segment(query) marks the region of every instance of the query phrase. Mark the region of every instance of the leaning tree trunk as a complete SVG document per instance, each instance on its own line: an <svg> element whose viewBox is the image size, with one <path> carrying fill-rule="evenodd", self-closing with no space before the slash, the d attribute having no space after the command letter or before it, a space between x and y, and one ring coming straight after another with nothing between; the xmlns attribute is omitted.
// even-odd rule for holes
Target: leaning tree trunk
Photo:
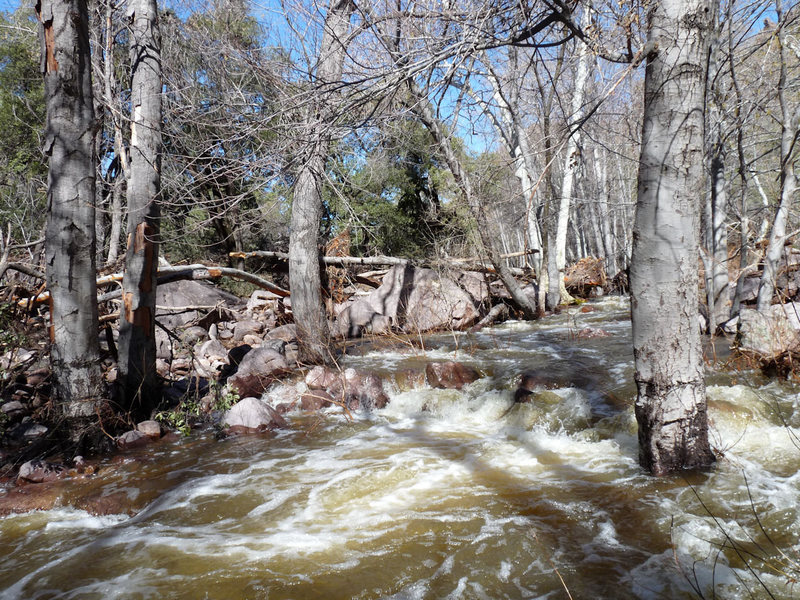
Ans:
<svg viewBox="0 0 800 600"><path fill-rule="evenodd" d="M71 423L71 433L76 434L81 421L94 415L99 406L103 385L99 361L98 318L95 276L95 175L94 116L87 9L85 0L38 0L35 11L41 24L42 60L47 108L47 120L44 150L49 157L48 194L48 215L45 246L47 283L50 293L50 327L53 394L63 413Z"/></svg>
<svg viewBox="0 0 800 600"><path fill-rule="evenodd" d="M320 93L310 108L311 116L307 124L312 140L296 180L293 195L289 249L289 273L293 315L297 330L299 349L298 360L305 363L326 363L331 361L329 328L323 306L319 253L319 231L322 214L322 188L329 145L328 122L332 117L331 97L336 83L341 79L346 49L344 45L350 26L350 19L355 7L352 0L332 0L325 21L325 29L320 47L316 75Z"/></svg>
<svg viewBox="0 0 800 600"><path fill-rule="evenodd" d="M161 94L162 84L160 51L161 45L156 0L130 0L129 11L132 27L130 52L132 77L131 88L131 145L130 178L128 182L128 236L125 273L123 281L123 305L120 314L119 353L119 375L125 407L145 415L158 404L158 389L155 365L155 323L156 281L158 257L159 208L157 199L160 191L160 176L162 143L161 124Z"/></svg>
<svg viewBox="0 0 800 600"><path fill-rule="evenodd" d="M537 316L535 302L523 290L502 258L496 237L493 233L484 207L475 194L469 175L456 155L429 102L414 82L410 81L411 92L415 101L413 110L431 134L439 149L442 153L448 166L469 207L471 213L476 222L480 239L499 278L509 293L513 301L526 318L532 319Z"/></svg>
<svg viewBox="0 0 800 600"><path fill-rule="evenodd" d="M699 279L698 275L699 223L697 190L703 190L704 97L711 10L710 0L659 0L652 9L648 25L649 41L656 44L648 57L645 79L644 117L631 274L631 304L636 381L638 390L635 411L639 427L640 463L657 476L681 469L709 466L715 459L708 442L708 425L700 332L698 322Z"/></svg>

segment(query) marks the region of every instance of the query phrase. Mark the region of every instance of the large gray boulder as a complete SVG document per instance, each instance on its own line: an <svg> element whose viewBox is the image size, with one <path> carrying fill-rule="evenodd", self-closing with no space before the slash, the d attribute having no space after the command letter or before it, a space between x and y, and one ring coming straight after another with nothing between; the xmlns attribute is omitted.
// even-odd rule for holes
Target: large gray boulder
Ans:
<svg viewBox="0 0 800 600"><path fill-rule="evenodd" d="M783 353L800 351L800 303L775 304L762 312L751 309L744 309L740 310L736 345L740 351L753 353L765 359L775 358Z"/></svg>
<svg viewBox="0 0 800 600"><path fill-rule="evenodd" d="M472 296L449 277L430 269L416 268L409 265L395 265L386 275L381 286L365 298L375 312L390 318L394 325L408 332L421 332L439 329L462 329L474 323L479 315L478 308Z"/></svg>

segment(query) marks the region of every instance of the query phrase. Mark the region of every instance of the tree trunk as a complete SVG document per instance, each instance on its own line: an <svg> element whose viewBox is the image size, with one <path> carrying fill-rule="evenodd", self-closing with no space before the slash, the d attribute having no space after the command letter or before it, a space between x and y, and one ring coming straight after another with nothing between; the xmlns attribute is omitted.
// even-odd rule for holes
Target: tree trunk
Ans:
<svg viewBox="0 0 800 600"><path fill-rule="evenodd" d="M158 386L155 367L155 314L158 255L160 173L162 145L161 120L161 45L156 0L130 0L128 14L131 20L131 145L130 178L128 184L128 236L125 271L123 282L123 308L120 312L119 357L119 376L125 407L145 416L159 403Z"/></svg>
<svg viewBox="0 0 800 600"><path fill-rule="evenodd" d="M333 358L330 351L330 333L323 305L319 253L319 232L322 213L322 186L329 145L328 124L325 119L333 111L329 104L332 92L325 90L341 79L346 49L344 45L350 26L350 19L355 7L351 0L332 0L325 21L325 28L319 52L316 76L320 89L318 98L312 104L310 121L306 124L313 139L296 180L293 195L289 249L289 273L293 315L297 329L299 348L298 362L310 364L330 362Z"/></svg>
<svg viewBox="0 0 800 600"><path fill-rule="evenodd" d="M579 170L581 161L580 136L580 127L569 136L566 147L560 192L560 201L554 240L555 244L554 256L551 260L548 296L551 304L561 303L568 304L575 300L566 290L564 280L566 264L566 245L573 189L576 175ZM578 61L576 67L570 117L573 123L567 123L567 127L571 128L582 119L584 114L583 105L590 66L593 58L588 45L579 41ZM585 6L581 22L582 28L587 29L591 26L591 11Z"/></svg>
<svg viewBox="0 0 800 600"><path fill-rule="evenodd" d="M710 0L662 0L654 5L649 17L648 36L657 44L647 60L643 129L631 274L631 304L636 381L638 390L635 411L639 427L640 463L654 474L661 475L680 469L706 467L715 461L709 445L703 365L698 320L698 245L699 227L697 190L704 189L703 181L705 81L711 11Z"/></svg>
<svg viewBox="0 0 800 600"><path fill-rule="evenodd" d="M536 318L536 304L524 292L505 263L497 246L496 237L493 233L484 207L475 195L469 175L463 167L434 113L429 101L412 81L410 84L415 102L413 109L433 137L470 209L471 213L477 224L480 239L499 278L502 282L519 310L529 319Z"/></svg>
<svg viewBox="0 0 800 600"><path fill-rule="evenodd" d="M48 194L48 217L45 248L47 285L50 292L50 328L53 395L67 419L72 421L72 434L81 421L94 415L99 406L103 388L99 359L98 320L95 277L95 173L94 135L95 119L93 102L87 6L84 0L38 0L35 11L41 24L42 60L47 108L47 120L44 150L49 157Z"/></svg>
<svg viewBox="0 0 800 600"><path fill-rule="evenodd" d="M111 225L108 242L108 253L105 263L110 266L118 260L120 246L120 237L123 225L122 188L129 174L128 158L124 147L123 140L122 126L115 97L116 79L114 72L113 49L114 32L113 23L113 0L105 0L105 8L104 85L105 100L114 132L113 140L117 166L117 172L111 181L112 189L111 193L112 197L110 212Z"/></svg>
<svg viewBox="0 0 800 600"><path fill-rule="evenodd" d="M781 145L780 202L774 218L764 259L764 266L757 299L757 309L764 312L772 302L774 293L779 261L783 255L786 238L786 226L794 196L798 188L798 182L795 174L793 157L797 135L800 130L800 106L793 111L787 95L787 44L785 28L785 20L780 2L776 2L776 11L778 16L777 39L779 47L780 71L778 90L778 97L781 110Z"/></svg>

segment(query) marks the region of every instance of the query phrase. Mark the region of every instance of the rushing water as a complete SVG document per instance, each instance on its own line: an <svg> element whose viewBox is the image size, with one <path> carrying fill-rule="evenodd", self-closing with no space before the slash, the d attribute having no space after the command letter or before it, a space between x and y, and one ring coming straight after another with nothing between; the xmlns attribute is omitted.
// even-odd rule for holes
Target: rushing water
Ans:
<svg viewBox="0 0 800 600"><path fill-rule="evenodd" d="M572 312L534 323L511 323L479 333L423 338L425 349L375 350L348 359L347 364L399 375L430 360L456 360L478 367L486 376L461 391L396 387L387 408L349 420L334 408L322 418L290 412L291 431L216 441L210 432L145 450L97 479L97 498L123 494L132 513L98 517L69 507L0 518L0 598L266 598L272 599L607 598L792 598L799 560L800 416L794 387L746 373L708 375L713 444L723 457L710 473L654 480L638 468L628 309L623 300L611 299L597 303L595 313ZM554 384L534 395L532 404L510 406L518 374L534 370ZM588 326L604 328L610 337L575 340L574 332ZM64 505L68 505L77 482L61 483Z"/></svg>

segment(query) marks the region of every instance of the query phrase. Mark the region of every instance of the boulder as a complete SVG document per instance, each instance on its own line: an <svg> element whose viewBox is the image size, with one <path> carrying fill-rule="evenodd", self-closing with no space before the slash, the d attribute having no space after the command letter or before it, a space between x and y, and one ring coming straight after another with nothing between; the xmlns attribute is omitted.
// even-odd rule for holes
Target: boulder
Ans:
<svg viewBox="0 0 800 600"><path fill-rule="evenodd" d="M233 329L233 339L238 342L244 341L245 336L250 335L254 336L261 333L264 329L264 324L259 321L253 320L243 320L235 323Z"/></svg>
<svg viewBox="0 0 800 600"><path fill-rule="evenodd" d="M212 285L197 281L189 280L182 280L159 285L157 289L156 304L160 307L164 307L168 310L160 309L156 311L156 318L161 324L170 329L175 329L199 318L201 314L194 310L175 312L167 309L186 306L215 306L240 307L242 303L239 298Z"/></svg>
<svg viewBox="0 0 800 600"><path fill-rule="evenodd" d="M300 399L300 408L305 411L316 411L331 405L335 399L325 390L310 390L310 391L302 395Z"/></svg>
<svg viewBox="0 0 800 600"><path fill-rule="evenodd" d="M198 374L205 378L215 378L218 373L228 364L228 351L222 343L216 339L211 339L201 344L194 354L194 367Z"/></svg>
<svg viewBox="0 0 800 600"><path fill-rule="evenodd" d="M480 373L474 368L455 362L443 362L429 363L426 367L426 377L429 385L434 388L455 389L462 389L464 385L474 382L481 377Z"/></svg>
<svg viewBox="0 0 800 600"><path fill-rule="evenodd" d="M161 435L161 429L160 425L157 421L153 420L147 420L137 424L137 431L141 432L152 439L159 439Z"/></svg>
<svg viewBox="0 0 800 600"><path fill-rule="evenodd" d="M148 444L152 441L151 437L141 431L135 430L131 430L119 436L116 440L117 446L122 449L130 449L142 447Z"/></svg>
<svg viewBox="0 0 800 600"><path fill-rule="evenodd" d="M297 335L296 326L293 324L287 324L273 329L266 334L265 338L282 340L288 344L289 343L297 341Z"/></svg>
<svg viewBox="0 0 800 600"><path fill-rule="evenodd" d="M18 475L18 480L31 483L40 483L54 481L65 477L67 471L65 465L38 460L33 460L25 463L21 466Z"/></svg>
<svg viewBox="0 0 800 600"><path fill-rule="evenodd" d="M800 303L774 304L763 312L751 309L744 309L740 310L736 346L739 351L753 353L765 359L771 359L785 353L792 353L800 351Z"/></svg>
<svg viewBox="0 0 800 600"><path fill-rule="evenodd" d="M366 299L359 299L343 307L337 318L334 333L337 337L350 338L356 338L372 330L371 325L373 318L382 316Z"/></svg>
<svg viewBox="0 0 800 600"><path fill-rule="evenodd" d="M385 407L388 402L389 398L384 389L382 380L376 373L352 368L347 368L327 390L335 400L344 402L348 409L353 410L361 409L366 410L379 409Z"/></svg>
<svg viewBox="0 0 800 600"><path fill-rule="evenodd" d="M282 375L289 371L289 366L284 355L273 348L262 346L253 349L244 356L235 374L228 378L228 382L238 393L240 397L259 396Z"/></svg>
<svg viewBox="0 0 800 600"><path fill-rule="evenodd" d="M254 397L246 397L233 406L223 417L222 422L232 433L253 433L280 428L284 428L289 425L280 414L268 404Z"/></svg>
<svg viewBox="0 0 800 600"><path fill-rule="evenodd" d="M305 378L305 382L309 389L318 390L326 389L336 384L340 376L339 371L321 366L316 366L308 371Z"/></svg>
<svg viewBox="0 0 800 600"><path fill-rule="evenodd" d="M407 332L421 332L444 328L461 329L473 323L479 316L478 309L472 297L454 281L445 275L429 269L415 268L409 265L395 265L386 275L381 286L370 294L366 299L376 313L387 316L398 326Z"/></svg>

